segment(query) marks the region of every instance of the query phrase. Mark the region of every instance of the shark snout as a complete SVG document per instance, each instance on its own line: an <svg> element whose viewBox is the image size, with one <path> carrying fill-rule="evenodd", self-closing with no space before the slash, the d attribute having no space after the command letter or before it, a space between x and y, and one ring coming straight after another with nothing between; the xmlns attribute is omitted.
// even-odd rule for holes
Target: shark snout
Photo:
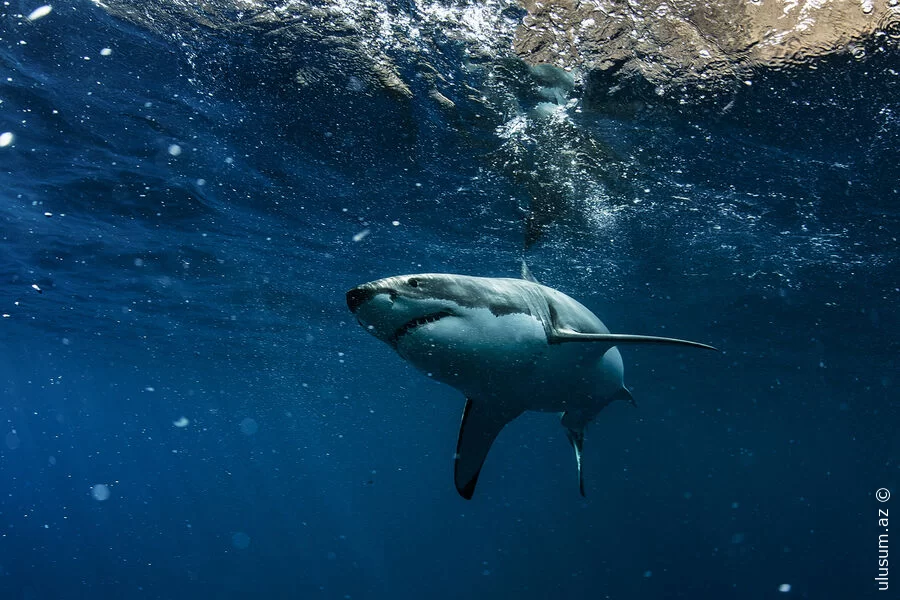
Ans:
<svg viewBox="0 0 900 600"><path fill-rule="evenodd" d="M394 289L369 283L355 287L346 293L346 297L347 305L351 312L355 314L361 306L365 304L377 296L383 294L388 296L392 302L397 298L398 294Z"/></svg>
<svg viewBox="0 0 900 600"><path fill-rule="evenodd" d="M347 292L346 297L347 305L351 312L355 314L360 306L375 296L377 292L376 290L370 287L361 286L352 289Z"/></svg>

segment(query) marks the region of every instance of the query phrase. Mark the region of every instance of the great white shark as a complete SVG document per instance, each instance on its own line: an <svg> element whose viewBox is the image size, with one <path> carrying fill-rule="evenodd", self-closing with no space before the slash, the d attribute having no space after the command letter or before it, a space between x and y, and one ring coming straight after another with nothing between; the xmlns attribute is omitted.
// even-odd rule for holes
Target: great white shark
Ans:
<svg viewBox="0 0 900 600"><path fill-rule="evenodd" d="M346 293L347 305L362 326L422 372L464 393L466 400L457 443L454 468L455 486L462 497L470 500L489 449L504 426L526 411L561 413L561 423L574 450L580 493L584 495L582 452L585 428L607 404L617 400L634 401L624 382L623 362L617 344L663 344L717 350L711 346L691 341L662 337L611 333L593 312L566 294L538 283L523 264L522 279L481 277L435 273L394 276L359 285Z"/></svg>

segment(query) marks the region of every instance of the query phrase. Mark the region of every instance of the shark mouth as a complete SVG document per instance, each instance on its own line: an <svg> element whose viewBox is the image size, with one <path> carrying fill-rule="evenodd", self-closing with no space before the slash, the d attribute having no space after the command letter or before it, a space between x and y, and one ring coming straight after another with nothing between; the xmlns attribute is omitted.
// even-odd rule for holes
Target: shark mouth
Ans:
<svg viewBox="0 0 900 600"><path fill-rule="evenodd" d="M452 313L448 311L441 311L414 319L406 323L397 330L393 335L391 339L392 343L396 345L399 339L403 336L413 331L419 327L426 324L435 322L446 317L452 316Z"/></svg>

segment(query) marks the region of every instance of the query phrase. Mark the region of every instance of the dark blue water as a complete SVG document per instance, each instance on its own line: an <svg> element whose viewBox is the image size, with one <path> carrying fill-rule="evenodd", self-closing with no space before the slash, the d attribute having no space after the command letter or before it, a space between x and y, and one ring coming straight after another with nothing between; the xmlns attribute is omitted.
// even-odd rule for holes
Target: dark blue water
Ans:
<svg viewBox="0 0 900 600"><path fill-rule="evenodd" d="M183 43L119 22L88 2L55 3L52 14L31 23L20 17L37 7L14 1L0 8L0 130L14 137L0 152L0 594L4 598L771 598L850 599L876 597L878 541L878 488L898 490L898 177L900 130L896 57L877 56L865 64L835 58L819 72L774 76L740 98L730 116L680 110L572 113L572 130L536 120L530 146L536 170L553 163L576 133L596 139L634 175L621 195L600 193L609 183L559 173L576 207L524 252L523 217L530 188L489 156L505 143L494 127L455 122L424 101L268 89L251 55L215 59L228 76L204 72L204 56ZM578 495L571 450L555 417L529 413L506 428L488 458L473 501L459 499L452 484L452 459L463 398L426 378L357 326L343 303L347 288L381 276L426 271L510 277L524 255L540 280L585 302L615 331L694 338L723 348L723 355L657 348L625 348L626 377L640 408L612 405L589 429L585 445L586 499Z"/></svg>

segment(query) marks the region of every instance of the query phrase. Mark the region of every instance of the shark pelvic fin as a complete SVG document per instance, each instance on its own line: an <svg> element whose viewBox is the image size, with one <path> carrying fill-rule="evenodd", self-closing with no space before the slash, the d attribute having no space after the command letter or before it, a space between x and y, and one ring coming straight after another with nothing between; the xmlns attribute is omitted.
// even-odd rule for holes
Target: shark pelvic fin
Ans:
<svg viewBox="0 0 900 600"><path fill-rule="evenodd" d="M466 397L466 403L461 422L454 464L454 475L456 488L461 496L466 499L471 499L483 464L492 444L505 425L520 415L522 411L512 411L504 410L500 407L492 407L488 402L478 402Z"/></svg>
<svg viewBox="0 0 900 600"><path fill-rule="evenodd" d="M556 329L548 337L549 344L556 344L570 342L594 342L607 343L610 347L622 344L662 344L687 346L711 350L719 352L717 348L702 343L679 339L654 336L649 336L625 334L610 334L582 333L569 330L562 330Z"/></svg>
<svg viewBox="0 0 900 600"><path fill-rule="evenodd" d="M637 408L637 405L632 394L624 385L621 389L612 396L612 400L620 400L624 401L628 403L633 407Z"/></svg>
<svg viewBox="0 0 900 600"><path fill-rule="evenodd" d="M584 436L584 426L576 428L566 427L567 437L574 451L575 455L580 496L585 497L583 472L582 467L582 460Z"/></svg>

